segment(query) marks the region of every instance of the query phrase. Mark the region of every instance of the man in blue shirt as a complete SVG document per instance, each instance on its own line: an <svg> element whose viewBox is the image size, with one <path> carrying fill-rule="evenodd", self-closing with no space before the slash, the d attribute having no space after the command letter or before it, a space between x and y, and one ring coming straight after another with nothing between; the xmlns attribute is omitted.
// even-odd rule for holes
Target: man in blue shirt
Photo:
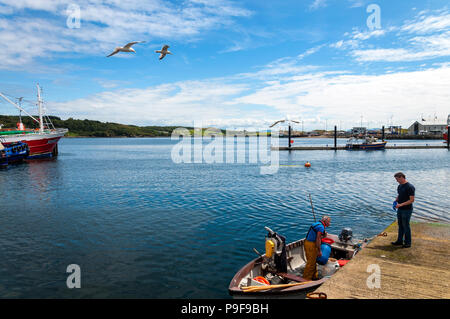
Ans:
<svg viewBox="0 0 450 319"><path fill-rule="evenodd" d="M415 199L415 190L414 186L407 181L405 175L401 172L397 172L394 176L397 181L399 185L397 189L398 195L396 199L397 204L395 208L397 208L398 230L398 236L397 241L391 243L394 245L402 245L404 249L411 247L411 234L410 221L413 210L413 203Z"/></svg>
<svg viewBox="0 0 450 319"><path fill-rule="evenodd" d="M314 223L310 228L308 232L304 242L304 246L306 258L306 264L305 269L303 274L303 278L309 280L317 279L317 268L316 261L317 257L322 256L321 248L321 244L322 238L326 237L325 227L329 227L331 220L329 216L323 216L320 222Z"/></svg>

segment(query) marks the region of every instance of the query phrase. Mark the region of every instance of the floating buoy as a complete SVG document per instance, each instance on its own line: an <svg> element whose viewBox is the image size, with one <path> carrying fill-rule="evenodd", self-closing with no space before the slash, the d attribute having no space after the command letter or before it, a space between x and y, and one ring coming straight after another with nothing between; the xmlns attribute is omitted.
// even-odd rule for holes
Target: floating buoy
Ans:
<svg viewBox="0 0 450 319"><path fill-rule="evenodd" d="M340 267L342 267L346 265L349 261L350 260L338 260L338 263Z"/></svg>
<svg viewBox="0 0 450 319"><path fill-rule="evenodd" d="M294 142L294 140L291 140L291 144L295 143Z"/></svg>
<svg viewBox="0 0 450 319"><path fill-rule="evenodd" d="M322 241L322 243L325 243L330 245L334 243L334 240L330 238L323 238Z"/></svg>
<svg viewBox="0 0 450 319"><path fill-rule="evenodd" d="M311 167L311 163L310 162L306 162L304 166L307 167Z"/></svg>

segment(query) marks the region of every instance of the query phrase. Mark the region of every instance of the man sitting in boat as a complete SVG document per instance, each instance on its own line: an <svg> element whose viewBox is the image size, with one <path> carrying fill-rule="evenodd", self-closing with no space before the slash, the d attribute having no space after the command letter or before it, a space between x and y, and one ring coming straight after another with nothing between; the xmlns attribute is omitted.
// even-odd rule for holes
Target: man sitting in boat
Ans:
<svg viewBox="0 0 450 319"><path fill-rule="evenodd" d="M317 270L316 259L322 255L321 248L322 238L326 237L325 228L330 226L331 220L329 216L323 216L320 222L314 223L310 228L307 234L304 242L304 246L306 258L307 261L303 275L303 278L307 280L318 280L318 274Z"/></svg>

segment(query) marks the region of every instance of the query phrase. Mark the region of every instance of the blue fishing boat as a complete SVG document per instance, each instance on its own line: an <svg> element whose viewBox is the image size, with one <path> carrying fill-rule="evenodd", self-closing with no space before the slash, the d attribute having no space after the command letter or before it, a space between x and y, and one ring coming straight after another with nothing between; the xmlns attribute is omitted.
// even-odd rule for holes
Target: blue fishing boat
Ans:
<svg viewBox="0 0 450 319"><path fill-rule="evenodd" d="M14 142L16 143L11 143L4 145L0 143L0 167L5 167L9 164L15 163L19 163L28 157L29 153L29 148L27 144L23 142Z"/></svg>
<svg viewBox="0 0 450 319"><path fill-rule="evenodd" d="M387 143L387 141L378 141L376 138L367 136L363 139L359 139L355 137L351 137L347 142L346 147L347 150L384 150Z"/></svg>

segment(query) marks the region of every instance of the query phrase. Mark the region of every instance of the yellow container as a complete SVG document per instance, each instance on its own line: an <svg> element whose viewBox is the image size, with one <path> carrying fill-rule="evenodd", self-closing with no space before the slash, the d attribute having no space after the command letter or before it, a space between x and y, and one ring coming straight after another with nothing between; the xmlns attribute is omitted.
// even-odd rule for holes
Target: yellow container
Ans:
<svg viewBox="0 0 450 319"><path fill-rule="evenodd" d="M266 254L265 252L266 257L271 258L274 252L275 248L275 244L272 240L268 239L267 238L265 244Z"/></svg>

